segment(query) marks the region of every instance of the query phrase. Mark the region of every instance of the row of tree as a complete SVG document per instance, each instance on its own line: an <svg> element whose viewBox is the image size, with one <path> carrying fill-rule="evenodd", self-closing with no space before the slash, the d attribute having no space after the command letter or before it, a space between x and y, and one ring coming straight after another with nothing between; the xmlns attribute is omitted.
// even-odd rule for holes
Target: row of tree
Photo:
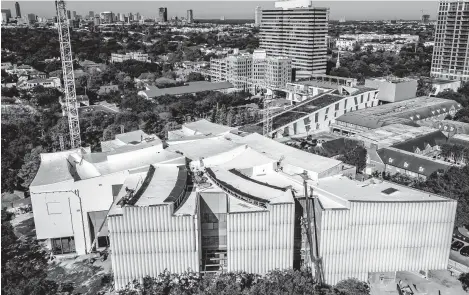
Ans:
<svg viewBox="0 0 469 295"><path fill-rule="evenodd" d="M192 272L187 272L183 274L173 274L169 272L164 272L155 278L147 277L142 280L142 282L135 281L122 290L117 293L120 295L151 295L155 294L170 295L248 295L252 294L267 295L302 295L306 294L317 295L365 295L370 294L369 288L366 283L353 279L348 279L340 282L334 286L318 286L315 282L313 275L309 269L297 270L275 270L270 272L264 276L243 272L229 273L224 273L217 275L209 275L201 276L200 274Z"/></svg>
<svg viewBox="0 0 469 295"><path fill-rule="evenodd" d="M398 55L394 52L382 51L371 52L369 51L363 51L345 55L341 54L340 59L340 68L335 68L329 67L329 74L334 76L349 77L355 78L362 82L367 78L372 77L380 77L390 75L394 75L400 77L411 76L409 75L430 77L431 60L433 48L420 45L410 44L402 48Z"/></svg>

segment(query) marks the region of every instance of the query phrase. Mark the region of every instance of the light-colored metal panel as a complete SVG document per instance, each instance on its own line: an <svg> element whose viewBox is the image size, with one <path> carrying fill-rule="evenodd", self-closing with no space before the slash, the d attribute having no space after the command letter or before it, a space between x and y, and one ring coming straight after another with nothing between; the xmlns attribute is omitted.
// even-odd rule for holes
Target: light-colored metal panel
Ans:
<svg viewBox="0 0 469 295"><path fill-rule="evenodd" d="M348 210L327 210L322 213L321 224L321 238L320 243L326 282L332 284L349 277L355 277L366 280L369 272L409 270L432 269L444 268L449 255L449 245L454 221L456 202L452 201L444 202L419 202L395 203L387 202L367 203L353 202Z"/></svg>
<svg viewBox="0 0 469 295"><path fill-rule="evenodd" d="M195 271L199 270L197 242L198 244L198 234L194 225L196 219L192 216L172 216L170 206L158 206L154 207L123 207L123 214L119 216L113 216L109 218L109 229L112 248L111 257L115 280L115 287L119 290L134 279L140 279L146 276L156 276L165 270L181 273L190 269Z"/></svg>

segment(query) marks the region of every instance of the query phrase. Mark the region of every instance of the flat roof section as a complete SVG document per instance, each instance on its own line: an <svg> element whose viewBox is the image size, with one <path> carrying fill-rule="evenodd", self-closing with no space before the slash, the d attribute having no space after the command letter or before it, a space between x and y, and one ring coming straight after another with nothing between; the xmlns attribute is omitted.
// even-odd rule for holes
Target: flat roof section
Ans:
<svg viewBox="0 0 469 295"><path fill-rule="evenodd" d="M358 139L377 143L389 146L398 143L420 136L433 132L437 131L437 129L432 128L424 126L417 127L401 124L392 124L378 128L357 134L358 135L353 136Z"/></svg>
<svg viewBox="0 0 469 295"><path fill-rule="evenodd" d="M161 143L161 141L156 135L152 134L147 134L141 130L135 130L137 131L125 132L127 133L118 134L114 137L117 139L127 144L137 144L146 141L155 141Z"/></svg>
<svg viewBox="0 0 469 295"><path fill-rule="evenodd" d="M348 177L342 176L335 176L321 179L316 186L316 187L341 198L351 202L417 202L440 201L452 201L452 200L436 195L410 188L405 186L401 186L393 183L376 179L371 179L362 182L349 179ZM319 190L317 194L322 194Z"/></svg>
<svg viewBox="0 0 469 295"><path fill-rule="evenodd" d="M254 133L247 136L238 138L236 141L240 143L247 144L248 146L272 159L279 160L283 157L283 161L293 166L301 168L305 170L314 172L319 174L320 173L328 170L341 164L342 162L337 160L313 154L285 145L276 141L265 137L256 133Z"/></svg>
<svg viewBox="0 0 469 295"><path fill-rule="evenodd" d="M193 131L194 133L193 135L199 134L210 135L216 135L228 132L236 129L238 128L226 126L210 122L208 120L202 119L197 121L189 123L183 124L183 128L184 127Z"/></svg>
<svg viewBox="0 0 469 295"><path fill-rule="evenodd" d="M202 158L210 157L215 155L233 150L243 145L243 144L234 142L226 139L222 136L218 136L220 137L206 138L183 143L172 144L168 141L169 147L165 150L173 152L179 153L192 160L198 160Z"/></svg>

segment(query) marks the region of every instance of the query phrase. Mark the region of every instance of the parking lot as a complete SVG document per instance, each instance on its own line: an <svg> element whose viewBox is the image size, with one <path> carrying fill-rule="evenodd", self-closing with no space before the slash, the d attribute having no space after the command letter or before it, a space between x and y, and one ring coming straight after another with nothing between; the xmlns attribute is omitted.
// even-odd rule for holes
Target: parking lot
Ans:
<svg viewBox="0 0 469 295"><path fill-rule="evenodd" d="M463 228L457 228L459 229L455 229L453 236L453 241L458 241L464 245L458 249L451 249L450 254L450 259L457 262L465 265L469 267L469 256L465 256L460 253L461 249L465 247L469 247L469 237L465 236L469 234L469 233L467 229ZM452 246L453 244L455 242L452 242Z"/></svg>

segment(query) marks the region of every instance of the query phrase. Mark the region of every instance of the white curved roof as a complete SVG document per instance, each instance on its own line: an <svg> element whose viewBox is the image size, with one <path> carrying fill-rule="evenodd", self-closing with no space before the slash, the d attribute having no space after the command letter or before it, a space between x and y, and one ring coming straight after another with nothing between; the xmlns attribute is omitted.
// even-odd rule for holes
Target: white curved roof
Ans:
<svg viewBox="0 0 469 295"><path fill-rule="evenodd" d="M82 149L75 149L61 152L49 153L41 153L41 161L39 169L35 177L30 186L38 186L61 182L66 181L73 181L74 178L69 169L69 164L67 158L72 154L82 154Z"/></svg>

